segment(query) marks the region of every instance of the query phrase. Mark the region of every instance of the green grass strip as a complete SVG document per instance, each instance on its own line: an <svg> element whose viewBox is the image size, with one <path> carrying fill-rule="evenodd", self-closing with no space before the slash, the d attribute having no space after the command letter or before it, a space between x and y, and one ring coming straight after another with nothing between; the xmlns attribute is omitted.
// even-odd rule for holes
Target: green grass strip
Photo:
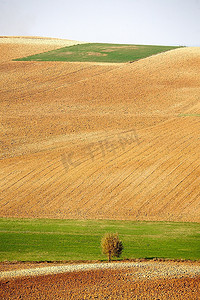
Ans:
<svg viewBox="0 0 200 300"><path fill-rule="evenodd" d="M38 219L10 219L2 218L0 221L0 261L46 261L69 260L98 260L107 259L101 254L100 241L105 232L118 232L120 238L124 243L123 259L144 258L189 259L194 260L200 259L200 224L196 223L151 222L121 221L95 220L60 220Z"/></svg>

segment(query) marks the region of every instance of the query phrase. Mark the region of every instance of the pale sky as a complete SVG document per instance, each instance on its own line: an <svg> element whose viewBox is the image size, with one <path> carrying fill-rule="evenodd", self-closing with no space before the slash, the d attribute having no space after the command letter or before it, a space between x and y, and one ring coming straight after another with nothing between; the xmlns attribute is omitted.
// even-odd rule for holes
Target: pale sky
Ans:
<svg viewBox="0 0 200 300"><path fill-rule="evenodd" d="M0 0L0 36L37 36L63 38L89 42L100 42L142 44L200 46L200 0L69 0Z"/></svg>

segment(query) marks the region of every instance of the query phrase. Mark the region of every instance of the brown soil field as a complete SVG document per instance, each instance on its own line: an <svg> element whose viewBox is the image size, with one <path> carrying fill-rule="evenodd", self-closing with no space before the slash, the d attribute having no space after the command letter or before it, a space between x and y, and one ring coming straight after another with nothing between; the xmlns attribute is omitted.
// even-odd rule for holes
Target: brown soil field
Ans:
<svg viewBox="0 0 200 300"><path fill-rule="evenodd" d="M150 279L135 279L134 270L125 269L121 270L104 270L77 272L62 274L31 277L25 277L14 279L5 279L0 281L0 295L1 299L55 299L110 299L149 299L158 299L167 300L171 299L188 300L196 300L200 298L200 277L195 277L191 278L185 277L180 278Z"/></svg>
<svg viewBox="0 0 200 300"><path fill-rule="evenodd" d="M0 217L120 219L139 220L200 221L199 183L200 163L199 149L200 115L200 78L199 74L200 60L200 48L181 48L149 57L133 63L118 64L49 62L16 62L8 60L18 57L18 47L14 44L0 44L6 51L1 51L0 96L1 103L0 120L1 139L0 168ZM29 50L23 45L24 52L19 53L22 56L34 53ZM187 116L179 116L179 114L190 114Z"/></svg>
<svg viewBox="0 0 200 300"><path fill-rule="evenodd" d="M46 38L38 37L6 37L0 36L0 62L5 61L6 61L40 53L47 51L54 50L62 47L75 45L79 44L84 42L72 41L73 40L59 39Z"/></svg>

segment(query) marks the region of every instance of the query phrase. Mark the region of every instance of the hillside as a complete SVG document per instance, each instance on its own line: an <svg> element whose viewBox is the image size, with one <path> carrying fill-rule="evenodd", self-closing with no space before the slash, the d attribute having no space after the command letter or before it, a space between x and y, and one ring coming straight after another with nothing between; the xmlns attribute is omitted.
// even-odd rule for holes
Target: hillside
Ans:
<svg viewBox="0 0 200 300"><path fill-rule="evenodd" d="M24 56L38 54L47 51L55 50L56 49L67 46L70 46L83 43L83 42L74 41L70 40L62 39L44 38L38 37L18 37L0 36L0 62L4 61L8 61L13 59L15 58L19 58Z"/></svg>
<svg viewBox="0 0 200 300"><path fill-rule="evenodd" d="M200 141L199 136L200 128L199 115L200 78L199 74L200 58L200 48L182 48L149 57L133 63L118 64L53 62L15 62L10 60L17 57L14 52L15 44L9 45L0 59L1 138L0 173L0 217L81 218L89 218L147 220L200 221L199 180L200 162L199 151ZM25 46L21 57L41 52L41 47L31 52ZM5 44L0 44L0 49L5 48Z"/></svg>

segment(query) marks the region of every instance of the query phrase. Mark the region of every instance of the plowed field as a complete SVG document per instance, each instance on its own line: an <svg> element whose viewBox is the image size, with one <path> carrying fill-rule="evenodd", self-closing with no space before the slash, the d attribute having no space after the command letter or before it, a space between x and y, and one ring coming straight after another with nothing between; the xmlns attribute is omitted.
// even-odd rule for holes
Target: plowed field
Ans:
<svg viewBox="0 0 200 300"><path fill-rule="evenodd" d="M177 278L172 278L168 277L163 279L134 279L134 270L128 270L104 270L66 273L67 274L52 275L33 277L28 278L8 279L0 281L0 285L1 289L0 293L1 299L54 299L110 299L114 300L119 299L153 299L172 300L177 299L181 300L190 299L199 299L200 295L199 284L200 284L200 280L199 276L192 278L187 277Z"/></svg>
<svg viewBox="0 0 200 300"><path fill-rule="evenodd" d="M62 39L64 40L58 39L45 38L37 37L1 37L0 35L0 62L5 61L7 61L29 55L32 55L40 53L47 51L54 50L61 47L70 46L82 43L83 42L79 42L70 40Z"/></svg>
<svg viewBox="0 0 200 300"><path fill-rule="evenodd" d="M200 78L199 74L200 60L200 48L181 48L147 58L133 63L119 64L44 62L20 62L8 61L7 53L12 49L9 59L18 57L17 50L14 54L14 46L3 44L5 56L1 52L0 95L1 104L0 121L1 130L0 185L0 217L79 218L91 218L147 220L200 221L200 205L199 178L200 168L199 145L200 120L198 116L200 112ZM27 50L22 56L33 54Z"/></svg>

